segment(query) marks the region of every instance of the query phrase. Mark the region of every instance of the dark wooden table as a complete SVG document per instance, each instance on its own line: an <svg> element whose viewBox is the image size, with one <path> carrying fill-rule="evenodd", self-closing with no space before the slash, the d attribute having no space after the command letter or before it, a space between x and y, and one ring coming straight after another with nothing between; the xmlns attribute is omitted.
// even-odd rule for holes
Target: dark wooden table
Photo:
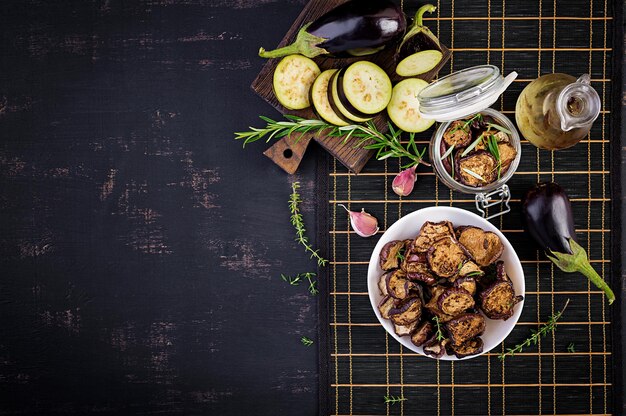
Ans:
<svg viewBox="0 0 626 416"><path fill-rule="evenodd" d="M275 115L275 111L250 92L249 85L263 64L255 55L259 46L275 46L306 1L110 0L47 2L12 0L0 3L0 271L0 414L146 414L267 415L316 414L318 397L316 348L301 345L300 336L315 338L317 322L316 302L303 287L291 287L280 280L279 274L313 270L314 265L294 242L286 204L292 179L261 155L264 144L242 149L231 133L258 123L257 114ZM309 153L298 174L304 200L314 199L315 154ZM303 204L310 237L315 238L315 214L312 202Z"/></svg>

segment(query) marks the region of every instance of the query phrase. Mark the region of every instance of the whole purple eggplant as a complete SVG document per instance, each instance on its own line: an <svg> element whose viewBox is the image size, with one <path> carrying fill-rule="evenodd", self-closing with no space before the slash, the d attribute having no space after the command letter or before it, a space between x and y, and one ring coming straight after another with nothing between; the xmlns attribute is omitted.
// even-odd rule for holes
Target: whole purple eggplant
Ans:
<svg viewBox="0 0 626 416"><path fill-rule="evenodd" d="M323 54L360 56L374 53L384 48L386 44L397 39L404 34L406 27L406 18L400 7L390 0L351 0L336 7L314 21L303 26L292 44L275 50L267 51L261 47L258 55L265 58L275 58L293 54L301 54L310 58Z"/></svg>
<svg viewBox="0 0 626 416"><path fill-rule="evenodd" d="M566 272L579 272L585 275L594 285L603 290L610 305L615 299L615 295L607 284L590 265L586 251L578 244L575 233L573 215L570 201L564 189L556 183L539 183L527 192L522 202L523 216L527 230L542 249L544 249L548 258L562 270Z"/></svg>

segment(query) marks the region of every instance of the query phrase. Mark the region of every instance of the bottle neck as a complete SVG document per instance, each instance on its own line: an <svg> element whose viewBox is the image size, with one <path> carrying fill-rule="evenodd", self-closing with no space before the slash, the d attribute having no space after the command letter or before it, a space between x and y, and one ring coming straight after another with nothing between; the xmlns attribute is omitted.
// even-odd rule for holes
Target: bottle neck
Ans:
<svg viewBox="0 0 626 416"><path fill-rule="evenodd" d="M564 131L569 131L576 128L586 128L590 129L591 125L598 116L600 112L601 102L597 92L591 87L589 75L584 74L574 82L564 87L557 97L555 105L559 118L560 124L559 128Z"/></svg>

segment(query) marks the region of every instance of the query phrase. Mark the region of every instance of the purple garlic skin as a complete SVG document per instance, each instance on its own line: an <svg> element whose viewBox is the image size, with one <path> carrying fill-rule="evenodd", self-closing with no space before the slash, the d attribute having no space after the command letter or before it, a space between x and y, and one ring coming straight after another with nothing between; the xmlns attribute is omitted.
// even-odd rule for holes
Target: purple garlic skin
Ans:
<svg viewBox="0 0 626 416"><path fill-rule="evenodd" d="M416 179L416 172L417 164L399 173L394 179L392 183L392 188L395 193L400 196L408 196L413 190Z"/></svg>

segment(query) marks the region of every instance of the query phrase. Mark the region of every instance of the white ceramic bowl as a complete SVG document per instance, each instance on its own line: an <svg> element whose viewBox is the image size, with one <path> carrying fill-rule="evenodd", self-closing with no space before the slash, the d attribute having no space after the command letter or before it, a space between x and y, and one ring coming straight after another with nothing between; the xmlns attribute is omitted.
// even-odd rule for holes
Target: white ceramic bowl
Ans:
<svg viewBox="0 0 626 416"><path fill-rule="evenodd" d="M516 295L525 295L525 284L523 270L520 261L511 244L501 232L493 225L481 217L473 213L462 209L451 207L428 207L414 212L403 217L397 221L384 233L374 249L369 263L368 274L368 288L369 296L373 310L381 324L389 334L405 347L420 354L425 355L421 347L416 347L410 340L409 336L400 337L395 334L391 321L381 317L378 306L382 298L378 288L378 279L384 273L379 264L379 254L385 244L394 240L414 239L422 225L427 221L436 222L448 220L456 227L466 225L478 226L486 231L491 231L498 235L504 244L504 250L500 259L504 261L506 272L513 284ZM439 359L446 360L461 360L474 358L489 351L501 343L509 334L517 322L522 311L523 301L514 306L514 315L505 321L486 318L486 328L482 338L484 345L482 353L461 359L445 354Z"/></svg>

